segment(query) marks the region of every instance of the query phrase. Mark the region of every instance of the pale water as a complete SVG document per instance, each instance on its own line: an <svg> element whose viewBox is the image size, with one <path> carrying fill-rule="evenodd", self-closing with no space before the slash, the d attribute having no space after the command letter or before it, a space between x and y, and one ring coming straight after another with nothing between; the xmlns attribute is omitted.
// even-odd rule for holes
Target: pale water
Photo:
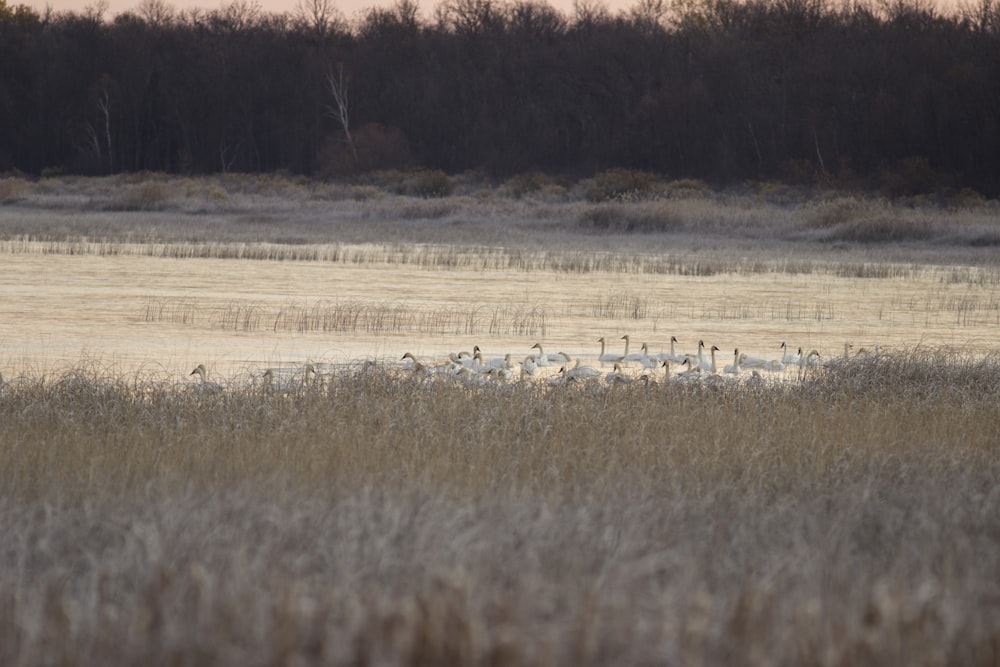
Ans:
<svg viewBox="0 0 1000 667"><path fill-rule="evenodd" d="M719 364L729 363L734 350L775 359L781 341L829 356L841 355L846 341L860 349L947 346L975 354L1000 349L1000 297L994 284L950 280L951 270L922 268L909 278L842 278L824 274L774 273L696 277L669 275L439 269L370 263L354 265L311 261L296 262L16 253L0 255L0 371L10 378L22 372L54 372L92 362L117 373L146 372L183 379L201 362L222 379L272 366L349 363L366 359L396 363L406 351L429 361L479 344L485 356L511 355L517 362L541 342L547 352L565 351L574 357L597 357L601 335L610 339L609 351L624 352L623 334L630 334L633 352L645 341L652 353L668 350L671 335L678 338L677 352L696 352L699 339L720 348ZM325 303L405 310L410 319L409 331L357 330L299 332L276 324L278 312L292 310L304 311ZM253 325L234 329L232 312L253 311ZM447 323L433 327L436 313Z"/></svg>

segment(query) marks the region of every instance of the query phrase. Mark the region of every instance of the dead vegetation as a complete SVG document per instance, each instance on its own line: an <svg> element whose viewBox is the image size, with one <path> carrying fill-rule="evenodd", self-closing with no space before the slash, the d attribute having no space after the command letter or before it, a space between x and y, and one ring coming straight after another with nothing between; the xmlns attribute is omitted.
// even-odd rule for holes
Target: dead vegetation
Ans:
<svg viewBox="0 0 1000 667"><path fill-rule="evenodd" d="M0 660L5 664L146 664L165 660L195 664L499 664L993 665L1000 628L1000 472L998 468L1000 364L995 356L969 358L942 350L863 352L799 383L629 386L504 384L472 387L424 379L371 365L340 369L299 392L274 394L246 378L231 378L224 393L205 395L145 372L119 378L96 366L51 376L9 378L0 396Z"/></svg>

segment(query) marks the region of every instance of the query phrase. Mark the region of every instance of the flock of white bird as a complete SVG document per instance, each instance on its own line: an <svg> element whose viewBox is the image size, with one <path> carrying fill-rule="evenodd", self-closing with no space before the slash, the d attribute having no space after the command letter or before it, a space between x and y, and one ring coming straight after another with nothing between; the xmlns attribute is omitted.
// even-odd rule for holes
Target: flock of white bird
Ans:
<svg viewBox="0 0 1000 667"><path fill-rule="evenodd" d="M608 340L599 337L600 351L596 356L572 357L564 352L546 353L540 343L533 344L531 352L516 362L511 353L496 357L484 357L478 345L471 351L452 352L444 360L422 361L407 351L401 359L403 369L421 376L448 378L474 383L539 379L553 385L582 380L603 381L613 385L630 383L637 380L648 384L663 381L715 383L745 379L760 382L763 373L781 373L794 369L800 378L826 364L817 350L804 353L801 347L792 354L786 342L781 340L779 354L772 358L750 356L735 349L730 363L719 368L716 353L721 351L717 346L708 347L700 339L695 353L676 353L677 337L670 337L670 352L650 353L647 343L642 343L638 352L631 351L630 335L623 335L624 349L622 353L608 352ZM267 369L254 378L265 392L289 393L311 388L323 382L314 363L294 368ZM225 384L210 380L206 365L200 364L191 371L190 376L197 376L191 387L200 394L224 392ZM849 355L852 345L848 342L844 348L845 358ZM8 384L0 374L0 392Z"/></svg>
<svg viewBox="0 0 1000 667"><path fill-rule="evenodd" d="M753 356L734 350L731 363L720 365L716 355L721 350L716 346L708 347L699 339L697 352L681 353L676 352L677 338L671 337L669 352L651 353L646 343L642 343L639 351L632 351L630 335L623 335L624 349L621 353L608 351L608 340L604 337L599 338L600 350L596 357L588 356L574 358L564 352L546 353L539 342L532 346L532 352L515 362L511 353L494 357L485 357L478 345L471 351L452 352L445 360L421 361L408 351L401 359L411 371L421 375L461 379L472 382L543 379L553 385L582 380L603 381L612 384L667 381L711 383L742 380L761 381L764 373L783 373L792 369L800 377L825 365L817 350L804 353L800 346L793 354L785 341L781 341L778 353L772 358ZM845 356L852 347L847 343Z"/></svg>

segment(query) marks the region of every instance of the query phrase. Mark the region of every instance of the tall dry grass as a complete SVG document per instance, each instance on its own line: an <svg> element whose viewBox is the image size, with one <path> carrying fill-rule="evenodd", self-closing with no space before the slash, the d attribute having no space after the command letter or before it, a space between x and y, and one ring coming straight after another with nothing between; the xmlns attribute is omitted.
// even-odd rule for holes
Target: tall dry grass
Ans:
<svg viewBox="0 0 1000 667"><path fill-rule="evenodd" d="M372 365L330 372L309 390L273 394L246 378L232 378L224 393L206 394L148 373L121 377L95 365L58 376L8 378L0 403L0 664L372 664L997 665L1000 636L1000 358L965 358L944 351L914 350L842 360L800 383L630 386L505 384L471 387L421 378Z"/></svg>

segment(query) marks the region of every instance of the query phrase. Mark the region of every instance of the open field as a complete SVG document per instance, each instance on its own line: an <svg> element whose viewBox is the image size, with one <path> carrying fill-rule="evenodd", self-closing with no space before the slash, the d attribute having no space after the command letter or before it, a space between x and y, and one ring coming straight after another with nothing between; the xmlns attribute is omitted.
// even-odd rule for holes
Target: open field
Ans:
<svg viewBox="0 0 1000 667"><path fill-rule="evenodd" d="M569 189L526 199L470 187L443 201L387 195L375 188L242 178L172 180L0 181L0 597L0 664L665 665L1000 665L1000 258L987 240L1000 237L1000 221L992 201L955 210L842 198L801 202L696 191L614 203L584 203ZM698 340L720 347L720 367L736 348L772 359L781 340L820 352L821 366L690 383L632 364L632 382L607 384L597 357L601 335L618 347L624 334L662 353L676 335L680 352L695 352ZM549 385L554 367L530 378L473 383L411 372L399 358L408 350L429 367L478 344L487 356L525 357L538 342L601 368L595 381ZM219 391L189 376L203 362ZM293 387L268 384L265 368ZM320 371L306 385L306 363Z"/></svg>

